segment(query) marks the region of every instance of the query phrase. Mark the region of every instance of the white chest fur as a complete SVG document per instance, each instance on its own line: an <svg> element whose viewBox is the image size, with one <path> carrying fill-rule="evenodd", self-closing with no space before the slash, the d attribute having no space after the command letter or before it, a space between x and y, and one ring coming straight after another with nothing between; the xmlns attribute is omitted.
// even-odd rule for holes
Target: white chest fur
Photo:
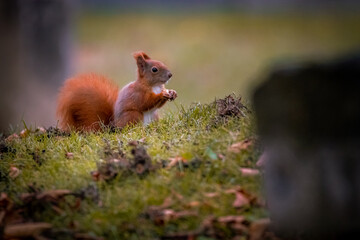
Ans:
<svg viewBox="0 0 360 240"><path fill-rule="evenodd" d="M155 120L156 116L155 118L156 114L157 108L155 108L151 110L143 113L145 114L143 115L144 117L143 121L144 125L148 125L151 121Z"/></svg>
<svg viewBox="0 0 360 240"><path fill-rule="evenodd" d="M157 94L161 93L162 89L162 85L158 86L156 86L152 87L152 91L156 94Z"/></svg>
<svg viewBox="0 0 360 240"><path fill-rule="evenodd" d="M150 111L144 112L144 120L143 118L144 125L146 125L150 123L151 121L155 120L156 116L156 114L157 108L153 108L155 109L151 109ZM161 92L163 88L163 86L161 85L159 86L154 86L152 89L152 91L156 94L162 93Z"/></svg>

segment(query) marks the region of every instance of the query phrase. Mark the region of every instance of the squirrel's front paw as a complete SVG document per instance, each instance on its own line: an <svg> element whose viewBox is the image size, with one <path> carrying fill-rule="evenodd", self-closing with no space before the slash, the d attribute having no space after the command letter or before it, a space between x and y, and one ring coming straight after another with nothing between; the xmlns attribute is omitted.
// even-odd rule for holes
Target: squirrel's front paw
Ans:
<svg viewBox="0 0 360 240"><path fill-rule="evenodd" d="M168 90L168 92L170 96L169 100L172 101L176 99L177 97L177 92L174 90Z"/></svg>
<svg viewBox="0 0 360 240"><path fill-rule="evenodd" d="M167 100L170 100L172 97L167 89L165 90L163 90L162 93L163 98Z"/></svg>
<svg viewBox="0 0 360 240"><path fill-rule="evenodd" d="M162 91L163 98L167 99L167 100L171 101L175 100L175 99L177 96L177 94L175 90L172 90L166 89Z"/></svg>

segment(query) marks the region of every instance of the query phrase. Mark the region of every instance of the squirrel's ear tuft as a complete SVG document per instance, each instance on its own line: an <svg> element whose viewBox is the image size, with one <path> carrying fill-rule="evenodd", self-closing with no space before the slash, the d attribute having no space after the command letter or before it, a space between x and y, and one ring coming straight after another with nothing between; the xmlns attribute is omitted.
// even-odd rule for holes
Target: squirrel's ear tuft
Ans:
<svg viewBox="0 0 360 240"><path fill-rule="evenodd" d="M151 59L146 53L142 52L142 54L145 60L147 60Z"/></svg>
<svg viewBox="0 0 360 240"><path fill-rule="evenodd" d="M138 52L133 53L134 58L136 61L138 68L139 75L142 76L145 74L146 64L146 60L150 59L150 57L143 52L142 51L138 51Z"/></svg>
<svg viewBox="0 0 360 240"><path fill-rule="evenodd" d="M133 55L136 60L137 60L138 57L142 57L144 60L148 60L151 59L147 54L142 51L136 51L138 52L134 52Z"/></svg>

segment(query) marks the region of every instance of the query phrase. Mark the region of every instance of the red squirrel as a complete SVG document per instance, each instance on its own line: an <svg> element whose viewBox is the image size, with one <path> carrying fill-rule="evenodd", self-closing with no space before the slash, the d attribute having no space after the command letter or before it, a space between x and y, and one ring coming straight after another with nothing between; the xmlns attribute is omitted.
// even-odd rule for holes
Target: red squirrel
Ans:
<svg viewBox="0 0 360 240"><path fill-rule="evenodd" d="M172 75L167 66L160 61L152 60L148 55L141 51L133 53L137 66L137 80L128 84L120 90L113 82L102 76L95 74L83 74L66 80L60 91L58 98L57 116L60 122L60 128L64 130L69 130L73 129L77 130L94 131L101 129L102 124L121 128L129 124L135 124L139 122L146 124L153 120L158 120L158 115L157 110L161 107L168 101L174 100L177 96L176 91L165 89L164 84L168 82Z"/></svg>

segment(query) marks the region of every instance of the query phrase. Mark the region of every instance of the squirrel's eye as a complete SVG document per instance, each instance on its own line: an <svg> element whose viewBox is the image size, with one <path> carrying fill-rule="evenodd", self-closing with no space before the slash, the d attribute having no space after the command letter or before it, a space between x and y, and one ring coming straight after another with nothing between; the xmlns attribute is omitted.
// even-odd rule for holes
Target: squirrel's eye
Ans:
<svg viewBox="0 0 360 240"><path fill-rule="evenodd" d="M152 67L151 71L155 73L156 72L159 70L155 67Z"/></svg>

